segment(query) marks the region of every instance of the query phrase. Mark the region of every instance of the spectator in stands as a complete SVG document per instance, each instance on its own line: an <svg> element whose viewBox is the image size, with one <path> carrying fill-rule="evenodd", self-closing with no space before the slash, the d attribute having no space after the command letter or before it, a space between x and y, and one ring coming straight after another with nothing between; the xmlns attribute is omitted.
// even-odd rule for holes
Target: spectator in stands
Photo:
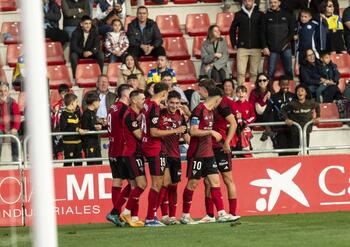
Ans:
<svg viewBox="0 0 350 247"><path fill-rule="evenodd" d="M77 65L79 59L87 58L96 59L102 73L103 69L104 61L104 55L100 48L100 42L98 33L95 27L92 26L92 19L88 16L83 16L80 24L73 33L72 36L70 46L70 59L72 70L73 75L74 79Z"/></svg>
<svg viewBox="0 0 350 247"><path fill-rule="evenodd" d="M244 0L223 0L223 5L222 7L223 11L228 11L231 7L232 2L236 2L240 4L241 6ZM254 2L258 9L259 9L260 1L261 0L254 0Z"/></svg>
<svg viewBox="0 0 350 247"><path fill-rule="evenodd" d="M225 79L229 77L229 74L227 66L229 56L227 42L221 35L219 27L216 25L211 25L208 30L208 34L206 40L202 43L201 52L201 58L202 62L200 75L206 75L210 78L214 80L218 84L222 84Z"/></svg>
<svg viewBox="0 0 350 247"><path fill-rule="evenodd" d="M85 101L87 105L87 109L83 112L81 124L82 128L88 131L99 131L102 129L102 125L97 121L96 111L99 109L100 101L99 95L95 92L88 92L85 97ZM86 158L100 158L101 154L100 139L98 134L94 135L86 135L82 137L82 145ZM102 161L94 161L90 162L87 162L87 165L93 165L102 164Z"/></svg>
<svg viewBox="0 0 350 247"><path fill-rule="evenodd" d="M263 15L264 15L257 7L253 0L243 0L243 4L241 10L235 13L234 19L231 25L230 30L230 37L232 46L238 48L237 53L237 81L240 86L245 80L246 73L248 61L250 65L250 80L255 81L257 76L260 64L261 59L261 55L262 43L261 43Z"/></svg>
<svg viewBox="0 0 350 247"><path fill-rule="evenodd" d="M177 82L176 78L176 74L174 70L170 68L169 63L170 65L169 61L165 55L159 55L157 59L157 67L153 69L149 70L147 77L147 83L152 82L156 83L161 82L161 73L166 71L170 73L172 78L172 82L175 83Z"/></svg>
<svg viewBox="0 0 350 247"><path fill-rule="evenodd" d="M98 24L99 34L104 36L107 32L109 32L113 31L110 21L114 21L114 20L118 19L123 23L124 23L126 16L126 5L125 0L99 0L97 5L96 8L96 18L98 22Z"/></svg>
<svg viewBox="0 0 350 247"><path fill-rule="evenodd" d="M127 77L132 74L136 75L140 84L140 88L143 89L145 88L145 80L144 73L140 66L138 61L133 55L129 54L127 55L126 55L122 65L121 65L117 79L118 86L127 82Z"/></svg>
<svg viewBox="0 0 350 247"><path fill-rule="evenodd" d="M322 61L316 58L315 54L312 49L308 49L305 53L305 57L304 61L301 65L300 70L300 78L301 84L307 85L310 92L313 97L319 102L333 102L334 99L340 99L340 94L338 86L337 88L337 83L339 79L339 73L336 68L335 64L331 63L329 54L323 52L322 56L325 64L324 66ZM330 75L332 77L330 80Z"/></svg>
<svg viewBox="0 0 350 247"><path fill-rule="evenodd" d="M133 86L131 87L135 90L139 89L144 90L140 88L140 83L136 75L134 74L130 74L127 78L127 84L131 86Z"/></svg>
<svg viewBox="0 0 350 247"><path fill-rule="evenodd" d="M137 10L137 18L132 21L128 26L127 35L129 39L130 43L130 48L129 46L128 52L138 58L142 56L149 55L155 57L166 54L164 48L162 47L163 41L160 31L156 22L148 18L148 9L144 6L140 6Z"/></svg>
<svg viewBox="0 0 350 247"><path fill-rule="evenodd" d="M208 79L210 78L204 77L200 79L198 83L198 90L194 91L191 97L191 101L190 104L191 112L200 102L204 101L204 97L202 95L203 88L215 88L216 86L216 82L213 80Z"/></svg>
<svg viewBox="0 0 350 247"><path fill-rule="evenodd" d="M348 54L350 54L350 6L346 8L343 13L342 19L344 27L344 35L345 43L347 50Z"/></svg>
<svg viewBox="0 0 350 247"><path fill-rule="evenodd" d="M267 74L263 73L260 73L257 78L257 79L255 83L255 89L251 92L249 97L249 101L254 107L256 115L256 122L269 122L270 118L269 113L267 110L267 105L272 93L271 83ZM264 131L260 140L262 141L266 141L269 137L273 138L274 134L273 132L272 132L270 127L265 127L265 131Z"/></svg>
<svg viewBox="0 0 350 247"><path fill-rule="evenodd" d="M123 57L124 58L126 54L126 52L129 46L129 41L124 30L121 20L117 19L116 19L112 21L112 23L113 31L106 34L105 44L106 52L106 57L110 57L110 63L119 62L120 62L124 61Z"/></svg>
<svg viewBox="0 0 350 247"><path fill-rule="evenodd" d="M96 90L92 91L98 95L100 99L100 104L96 114L97 116L98 123L100 123L105 127L107 123L106 118L107 120L107 117L108 111L112 104L116 101L117 95L114 93L109 91L109 80L107 75L103 74L101 74L98 78L98 80L96 86ZM87 108L86 95L83 99L82 107L83 105L83 110L84 112Z"/></svg>
<svg viewBox="0 0 350 247"><path fill-rule="evenodd" d="M291 42L293 38L294 30L294 20L290 14L280 8L281 2L280 0L269 0L270 6L265 16L264 21L262 27L263 32L262 39L263 55L269 56L268 67L268 75L271 81L273 80L278 59L279 56L282 61L285 73L291 79L293 79L292 65L292 61Z"/></svg>
<svg viewBox="0 0 350 247"><path fill-rule="evenodd" d="M280 122L285 120L282 114L282 110L285 105L295 100L295 94L290 92L290 85L289 78L284 75L280 77L279 83L280 89L278 93L272 94L267 106L269 111L271 111L271 118L270 122ZM279 126L271 127L276 134L273 144L274 149L283 149L292 148L290 140L291 138L291 131L290 127L284 126L283 125ZM289 155L289 153L279 153L279 156Z"/></svg>
<svg viewBox="0 0 350 247"><path fill-rule="evenodd" d="M344 28L341 19L339 15L335 14L334 8L334 4L332 0L327 0L322 2L321 6L321 14L320 16L327 21L328 25L328 29L326 46L326 50L333 53L339 52L346 53L345 43L343 38Z"/></svg>
<svg viewBox="0 0 350 247"><path fill-rule="evenodd" d="M86 15L91 16L89 4L89 0L62 0L61 3L62 10L63 16L63 29L68 33L69 37L71 37L73 32L79 25L81 21L81 18Z"/></svg>
<svg viewBox="0 0 350 247"><path fill-rule="evenodd" d="M322 2L326 1L324 0L309 0L309 6L313 12L315 14L324 12L322 10ZM334 9L334 13L337 15L339 15L339 4L338 0L333 0Z"/></svg>
<svg viewBox="0 0 350 247"><path fill-rule="evenodd" d="M151 82L147 84L145 90L145 97L148 98L152 98L152 97L154 94L154 87L155 83L153 82Z"/></svg>
<svg viewBox="0 0 350 247"><path fill-rule="evenodd" d="M0 82L0 134L11 134L17 136L20 127L21 121L21 116L19 107L17 103L14 99L9 96L9 84L5 82ZM11 137L11 149L12 161L18 161L18 147L16 142ZM4 139L0 138L0 157L1 153L3 140Z"/></svg>
<svg viewBox="0 0 350 247"><path fill-rule="evenodd" d="M238 99L238 98L235 92L235 87L234 83L232 79L225 79L223 85L224 92L225 96L226 96L233 101L237 101Z"/></svg>
<svg viewBox="0 0 350 247"><path fill-rule="evenodd" d="M173 90L178 92L181 96L181 103L183 104L187 104L189 103L186 97L186 96L183 91L179 86L178 87L175 81L174 83L173 73L170 73L172 72L167 70L162 72L161 71L160 78L161 82L163 82L167 84L169 88L169 91Z"/></svg>
<svg viewBox="0 0 350 247"><path fill-rule="evenodd" d="M309 93L308 87L305 85L299 84L296 89L296 99L285 105L282 110L282 114L284 118L287 125L291 127L290 132L291 130L291 137L289 140L291 148L299 148L300 144L299 131L297 127L293 125L293 121L297 123L301 126L302 130L306 123L312 120L314 124L319 123L320 113L320 108L319 104L314 101ZM307 136L306 141L308 147L309 145L310 134L312 130L312 124L307 129ZM314 111L316 112L316 118L313 117ZM299 154L297 152L289 154Z"/></svg>
<svg viewBox="0 0 350 247"><path fill-rule="evenodd" d="M61 42L62 46L67 42L69 42L69 37L67 33L59 28L59 21L61 17L61 12L60 8L57 3L53 0L43 0L44 19L45 37L50 39L52 41L56 41Z"/></svg>

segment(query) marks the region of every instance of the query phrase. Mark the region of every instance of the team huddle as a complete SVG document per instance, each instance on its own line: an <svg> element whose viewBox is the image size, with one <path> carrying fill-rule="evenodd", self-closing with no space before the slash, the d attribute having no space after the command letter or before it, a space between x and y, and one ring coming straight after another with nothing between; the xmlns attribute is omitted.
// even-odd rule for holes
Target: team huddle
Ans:
<svg viewBox="0 0 350 247"><path fill-rule="evenodd" d="M110 142L109 156L113 179L112 186L112 196L113 208L107 216L108 220L119 226L127 224L132 227L155 226L161 226L179 224L193 224L215 222L231 222L237 220L241 217L236 215L236 189L232 178L231 163L231 150L237 125L233 113L233 101L222 95L223 91L215 86L215 82L207 78L199 82L199 93L204 101L193 110L191 116L186 115L181 104L181 96L178 92L169 89L166 83L157 83L154 87L154 95L146 100L143 91L133 90L131 86L124 84L119 86L117 92L119 100L110 108L107 121ZM183 193L183 200L182 215L178 222L176 218L177 202L177 185L181 178L180 140L189 144L187 155L187 183ZM200 182L204 177L205 191L205 203L207 215L198 221L193 220L190 215L193 193ZM148 200L147 215L144 222L138 218L139 205L139 198L147 186L148 182L150 186ZM229 212L225 212L220 186L219 172L227 188L229 203ZM144 161L147 161L151 177L151 181L146 180ZM162 219L158 220L156 212L160 206L162 214ZM127 187L122 188L124 179L128 181ZM214 217L214 205L217 209L218 217Z"/></svg>

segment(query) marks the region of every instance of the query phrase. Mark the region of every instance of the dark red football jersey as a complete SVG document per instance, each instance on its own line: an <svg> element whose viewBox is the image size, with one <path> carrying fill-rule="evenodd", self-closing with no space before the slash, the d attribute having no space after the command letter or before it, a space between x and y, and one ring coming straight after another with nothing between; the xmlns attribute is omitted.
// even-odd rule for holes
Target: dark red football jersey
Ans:
<svg viewBox="0 0 350 247"><path fill-rule="evenodd" d="M160 129L164 130L168 130L175 129L183 125L183 126L187 126L186 121L183 115L178 111L177 111L173 114L168 111L167 109L162 109L160 115ZM175 134L163 137L162 136L161 145L161 149L163 153L164 153L166 157L180 158L179 145L179 141L180 135L178 134Z"/></svg>
<svg viewBox="0 0 350 247"><path fill-rule="evenodd" d="M122 156L123 148L123 143L122 130L121 132L122 126L122 121L124 114L128 107L127 105L119 101L117 102L116 102L110 107L107 119L109 139L109 157L118 157Z"/></svg>
<svg viewBox="0 0 350 247"><path fill-rule="evenodd" d="M231 114L232 114L232 109L231 105L233 104L233 101L224 96L221 101L218 107L215 109L214 114L214 122L213 129L218 132L222 135L222 141L220 141L220 143L216 142L215 138L212 138L213 146L213 148L217 148L222 147L222 145L226 139L227 135L228 127L228 123L225 118Z"/></svg>
<svg viewBox="0 0 350 247"><path fill-rule="evenodd" d="M245 101L241 102L242 101L237 101L232 103L232 111L235 116L237 113L241 113L243 122L247 124L254 123L256 118L254 107L249 101Z"/></svg>
<svg viewBox="0 0 350 247"><path fill-rule="evenodd" d="M124 138L123 151L122 156L127 157L129 157L135 154L141 154L141 144L140 140L137 139L133 133L135 130L140 129L140 125L141 125L139 116L130 106L126 111L124 115L122 124L123 140Z"/></svg>
<svg viewBox="0 0 350 247"><path fill-rule="evenodd" d="M214 155L212 147L212 135L208 135L203 137L191 137L191 138L187 155L190 158L194 157L196 158L213 157ZM212 130L213 126L213 112L209 110L205 107L204 103L200 103L193 111L190 120L191 125L198 125L200 130Z"/></svg>
<svg viewBox="0 0 350 247"><path fill-rule="evenodd" d="M142 146L142 152L145 157L152 157L159 156L161 151L161 138L156 138L151 136L150 131L151 128L159 128L160 114L160 108L155 102L150 99L146 99L145 104L144 102L144 107L142 110L141 116Z"/></svg>

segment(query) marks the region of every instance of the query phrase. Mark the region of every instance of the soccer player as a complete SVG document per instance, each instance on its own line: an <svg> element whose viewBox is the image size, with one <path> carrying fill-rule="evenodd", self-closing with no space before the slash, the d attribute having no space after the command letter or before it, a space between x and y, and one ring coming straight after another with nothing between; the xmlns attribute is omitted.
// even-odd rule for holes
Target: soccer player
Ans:
<svg viewBox="0 0 350 247"><path fill-rule="evenodd" d="M122 124L122 120L125 113L128 107L129 103L129 95L132 90L131 86L127 84L123 84L118 87L117 92L119 100L112 105L110 109L108 114L107 119L109 138L109 160L112 173L112 196L113 208L110 213L106 216L107 220L112 222L118 226L122 226L125 224L119 220L119 216L121 209L122 205L124 204L130 193L131 187L130 183L122 190L123 179L128 179L128 170L122 159L123 144L122 131L121 133Z"/></svg>
<svg viewBox="0 0 350 247"><path fill-rule="evenodd" d="M138 219L139 199L147 185L145 174L143 159L141 152L141 141L142 135L140 127L141 123L139 116L144 105L145 95L140 90L135 90L130 93L130 107L126 111L123 118L122 126L123 140L124 138L123 149L123 160L128 169L129 179L135 180L135 185L130 194L124 210L120 216L120 218L132 227L143 227L144 223Z"/></svg>
<svg viewBox="0 0 350 247"><path fill-rule="evenodd" d="M190 216L190 210L192 201L193 193L200 181L201 177L206 177L210 185L211 197L218 211L218 222L224 222L233 221L235 217L225 212L220 187L220 183L217 166L212 146L212 137L219 142L222 138L221 134L212 129L214 120L213 111L220 103L224 93L218 88L211 88L208 93L208 97L204 103L200 103L193 111L190 120L190 132L191 138L189 148L187 153L188 159L187 173L188 181L183 194L183 213L180 222L184 224L197 224Z"/></svg>
<svg viewBox="0 0 350 247"><path fill-rule="evenodd" d="M161 138L170 135L177 134L181 134L185 132L186 128L184 125L177 128L169 130L162 130L159 128L160 112L160 104L168 97L168 88L167 84L161 82L154 85L154 94L151 98L146 100L142 112L142 122L141 126L142 134L142 152L148 161L151 178L151 186L148 197L148 208L145 226L164 226L155 216L158 200L159 192L163 183L163 178L165 167L165 158L161 152Z"/></svg>
<svg viewBox="0 0 350 247"><path fill-rule="evenodd" d="M232 176L231 142L236 131L237 125L234 115L232 113L231 106L234 102L225 96L224 96L214 112L214 120L213 129L219 133L223 137L219 142L212 138L213 149L217 166L220 173L226 186L228 195L229 205L229 213L234 217L236 213L236 188ZM212 197L211 199L210 184L207 177L205 180L205 203L207 215L197 223L209 223L217 221L214 216L214 205ZM199 84L200 88L199 92L202 98L206 99L214 84L209 81L204 81ZM231 218L238 219L239 216Z"/></svg>
<svg viewBox="0 0 350 247"><path fill-rule="evenodd" d="M177 198L177 185L181 178L181 163L179 147L179 140L183 137L186 142L189 143L190 137L186 132L184 135L173 134L162 138L161 149L165 156L166 166L164 173L164 179L163 186L160 191L158 203L161 208L162 214L162 223L169 225L179 224L175 217L176 216ZM181 95L176 91L170 91L167 98L167 108L161 110L160 116L160 129L169 130L183 126L187 127L186 121L180 107L181 103Z"/></svg>

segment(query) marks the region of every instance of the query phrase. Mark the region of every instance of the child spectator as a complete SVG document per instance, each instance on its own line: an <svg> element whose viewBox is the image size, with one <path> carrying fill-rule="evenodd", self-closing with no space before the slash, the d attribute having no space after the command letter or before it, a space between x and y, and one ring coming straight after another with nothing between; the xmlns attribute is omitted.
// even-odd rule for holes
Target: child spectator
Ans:
<svg viewBox="0 0 350 247"><path fill-rule="evenodd" d="M122 22L118 19L116 19L112 21L112 23L113 31L106 34L105 45L107 52L106 56L111 58L110 59L110 63L119 62L123 61L123 57L125 56L125 53L129 46L129 41L124 30Z"/></svg>
<svg viewBox="0 0 350 247"><path fill-rule="evenodd" d="M254 122L256 118L254 107L247 99L248 89L242 85L237 87L236 92L237 98L238 96L238 101L234 102L232 106L232 111L235 116L237 120L236 141L236 145L235 150L239 151L244 150L251 150L252 148L250 140L252 137L252 132L251 128L246 125ZM252 154L246 154L238 157L252 157Z"/></svg>
<svg viewBox="0 0 350 247"><path fill-rule="evenodd" d="M102 125L97 123L97 119L96 112L99 107L100 103L100 99L97 93L93 92L89 92L85 97L85 101L87 105L87 109L83 113L82 117L81 126L84 130L93 131L98 131L102 129ZM100 158L101 156L100 140L98 134L91 135L86 135L82 137L82 144L86 159L87 158ZM87 165L91 165L102 164L102 161L93 161L91 162L87 162Z"/></svg>
<svg viewBox="0 0 350 247"><path fill-rule="evenodd" d="M62 113L60 119L60 132L78 132L83 135L84 130L80 128L80 110L77 110L78 102L77 96L71 93L69 93L64 96L64 103L66 107ZM68 135L63 137L63 146L65 159L71 159L82 158L82 150L81 137L78 135ZM74 166L80 166L83 164L80 162L74 162ZM69 163L64 163L64 166L72 166L72 162L67 162Z"/></svg>
<svg viewBox="0 0 350 247"><path fill-rule="evenodd" d="M320 108L319 104L312 99L308 89L306 85L299 84L296 89L296 100L289 103L282 109L282 114L284 118L287 125L291 127L291 135L289 140L291 148L299 148L300 145L299 132L298 128L292 123L295 122L301 126L302 130L306 123L312 120L314 124L319 123L320 113ZM306 141L308 147L309 145L310 134L313 126L309 125L307 129L307 137ZM316 113L316 118L313 117L314 110ZM296 155L299 153L297 152L293 153L289 153Z"/></svg>

